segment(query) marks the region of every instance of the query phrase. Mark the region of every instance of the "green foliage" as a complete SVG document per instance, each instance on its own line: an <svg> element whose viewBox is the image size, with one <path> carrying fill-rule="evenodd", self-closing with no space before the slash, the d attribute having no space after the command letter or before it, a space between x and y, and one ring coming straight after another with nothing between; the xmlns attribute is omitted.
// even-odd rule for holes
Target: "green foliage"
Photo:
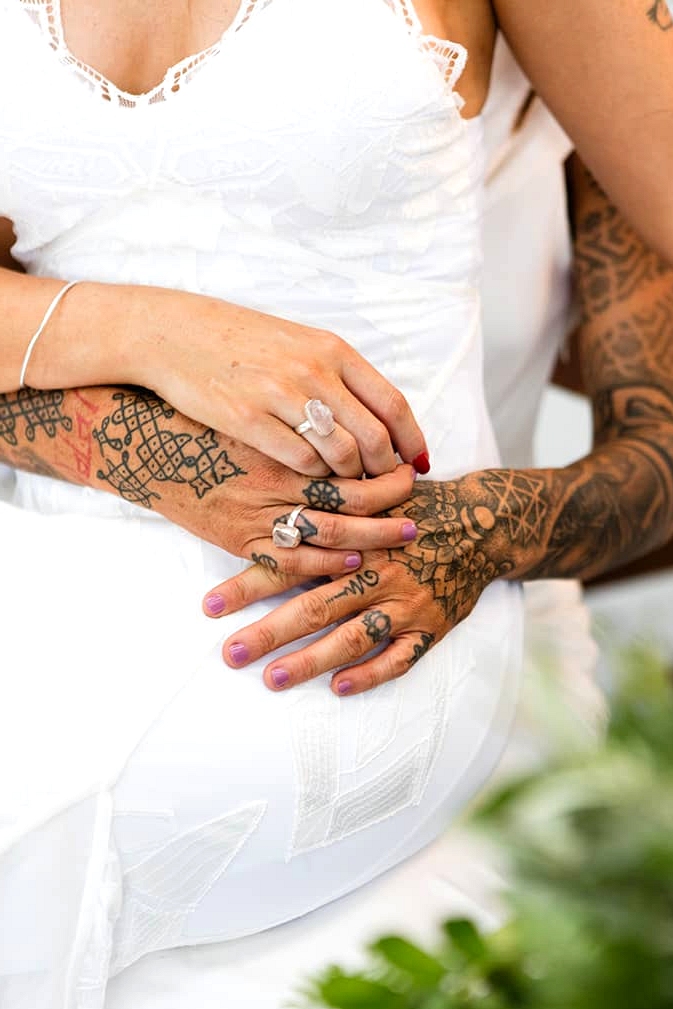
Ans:
<svg viewBox="0 0 673 1009"><path fill-rule="evenodd" d="M590 752L576 752L535 774L510 784L492 797L475 818L509 853L513 884L508 900L511 913L506 927L486 935L465 919L445 921L437 947L429 952L398 936L383 937L370 947L371 967L361 974L347 974L335 967L312 981L305 993L308 1005L350 1009L673 1009L673 690L663 663L642 645L626 654L605 743Z"/></svg>

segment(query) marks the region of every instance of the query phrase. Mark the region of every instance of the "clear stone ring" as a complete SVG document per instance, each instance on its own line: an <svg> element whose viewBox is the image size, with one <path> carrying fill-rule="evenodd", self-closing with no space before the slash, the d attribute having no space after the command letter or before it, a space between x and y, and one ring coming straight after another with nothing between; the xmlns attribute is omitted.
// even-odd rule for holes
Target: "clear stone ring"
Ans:
<svg viewBox="0 0 673 1009"><path fill-rule="evenodd" d="M332 411L328 406L318 399L309 399L304 406L304 412L306 419L294 428L296 433L302 435L306 434L309 430L313 430L319 437L326 437L334 432L336 425Z"/></svg>
<svg viewBox="0 0 673 1009"><path fill-rule="evenodd" d="M272 535L273 544L281 548L295 548L299 546L302 540L302 534L295 524L300 512L305 509L308 505L300 504L293 509L286 522L276 522L273 528Z"/></svg>

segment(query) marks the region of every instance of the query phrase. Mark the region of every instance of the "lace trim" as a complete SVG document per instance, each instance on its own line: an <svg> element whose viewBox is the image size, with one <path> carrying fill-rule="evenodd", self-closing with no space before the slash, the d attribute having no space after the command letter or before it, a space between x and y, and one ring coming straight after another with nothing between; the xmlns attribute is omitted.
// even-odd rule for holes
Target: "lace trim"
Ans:
<svg viewBox="0 0 673 1009"><path fill-rule="evenodd" d="M463 45L447 40L441 39L434 35L425 32L411 0L384 0L390 9L403 20L409 32L417 41L421 49L428 54L442 74L449 90L453 91L455 85L464 71L468 55L467 49Z"/></svg>
<svg viewBox="0 0 673 1009"><path fill-rule="evenodd" d="M70 67L91 86L92 90L97 91L102 99L126 108L132 108L142 105L150 105L166 101L170 95L179 92L192 78L199 69L219 53L227 38L240 30L250 19L257 10L265 8L273 0L242 0L233 21L224 31L216 43L209 47L184 59L168 68L162 81L148 92L141 94L132 94L117 87L103 75L71 53L65 40L60 9L60 0L18 0L47 39L51 48L63 64Z"/></svg>

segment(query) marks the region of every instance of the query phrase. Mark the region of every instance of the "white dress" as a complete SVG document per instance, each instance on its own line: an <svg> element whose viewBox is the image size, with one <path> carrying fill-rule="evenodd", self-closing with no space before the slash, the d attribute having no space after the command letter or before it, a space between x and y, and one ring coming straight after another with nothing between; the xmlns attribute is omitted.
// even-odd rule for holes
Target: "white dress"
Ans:
<svg viewBox="0 0 673 1009"><path fill-rule="evenodd" d="M362 886L433 840L487 778L502 752L516 705L521 657L520 590L498 582L486 591L472 615L399 681L345 702L333 697L324 678L277 696L263 687L259 665L232 672L220 661L219 642L239 624L259 617L272 602L213 623L200 615L199 598L209 586L241 568L241 562L116 497L19 473L11 500L0 512L3 705L0 714L0 758L11 772L0 780L0 1003L4 1009L102 1009L109 978L152 951L242 938L306 913ZM15 255L33 274L174 287L212 295L342 333L408 397L427 435L436 480L499 463L483 396L479 283L483 169L482 124L462 120L454 87L467 55L462 47L425 37L409 3L394 0L252 0L204 59L171 70L163 88L137 102L77 64L64 46L57 2L0 0L0 213L16 224Z"/></svg>

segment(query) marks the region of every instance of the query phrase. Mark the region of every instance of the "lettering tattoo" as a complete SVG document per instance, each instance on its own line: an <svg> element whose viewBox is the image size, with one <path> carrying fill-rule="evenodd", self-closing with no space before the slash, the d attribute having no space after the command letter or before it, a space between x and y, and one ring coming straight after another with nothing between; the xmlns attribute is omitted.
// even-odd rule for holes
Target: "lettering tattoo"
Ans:
<svg viewBox="0 0 673 1009"><path fill-rule="evenodd" d="M666 0L655 0L654 4L650 7L647 13L650 20L663 31L668 31L673 29L673 16Z"/></svg>
<svg viewBox="0 0 673 1009"><path fill-rule="evenodd" d="M380 610L374 610L363 615L362 622L366 629L367 636L371 641L373 645L377 645L389 637L391 629L391 619L386 613Z"/></svg>
<svg viewBox="0 0 673 1009"><path fill-rule="evenodd" d="M328 479L318 479L313 481L302 491L310 507L317 510L334 512L338 512L346 502L341 496L338 486Z"/></svg>
<svg viewBox="0 0 673 1009"><path fill-rule="evenodd" d="M187 432L175 432L167 423L175 417L174 409L145 390L131 390L113 394L113 400L120 404L93 434L99 445L106 469L97 471L98 478L107 483L125 500L150 508L153 500L161 499L155 485L167 482L190 485L200 500L215 487L245 472L232 461L226 451L221 449L216 434L210 429L196 437Z"/></svg>
<svg viewBox="0 0 673 1009"><path fill-rule="evenodd" d="M353 596L364 596L367 590L375 587L378 585L380 578L379 574L373 570L368 570L359 573L348 581L347 585L340 591L326 600L328 602L333 602L338 599Z"/></svg>

